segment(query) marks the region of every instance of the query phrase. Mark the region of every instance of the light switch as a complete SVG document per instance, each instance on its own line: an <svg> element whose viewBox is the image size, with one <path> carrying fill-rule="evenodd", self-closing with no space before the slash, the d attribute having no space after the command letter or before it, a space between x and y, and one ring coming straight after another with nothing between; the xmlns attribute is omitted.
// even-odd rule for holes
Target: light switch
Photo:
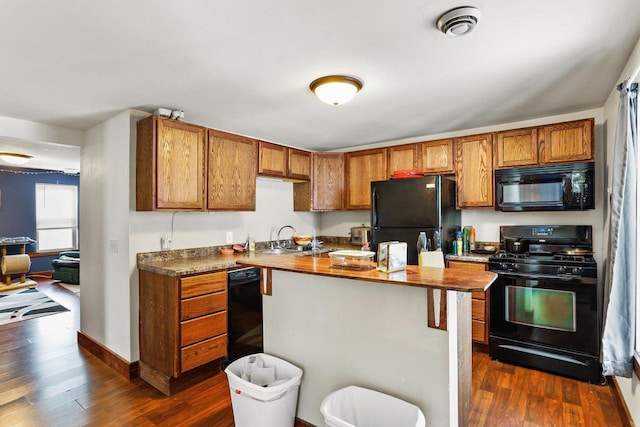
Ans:
<svg viewBox="0 0 640 427"><path fill-rule="evenodd" d="M110 239L108 240L109 244L109 250L113 253L118 253L118 240L116 239Z"/></svg>

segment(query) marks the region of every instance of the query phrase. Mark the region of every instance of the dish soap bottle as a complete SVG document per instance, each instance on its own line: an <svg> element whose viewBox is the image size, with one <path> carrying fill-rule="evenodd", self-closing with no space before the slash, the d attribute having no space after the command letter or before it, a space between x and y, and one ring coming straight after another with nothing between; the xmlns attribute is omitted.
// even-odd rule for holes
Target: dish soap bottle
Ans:
<svg viewBox="0 0 640 427"><path fill-rule="evenodd" d="M252 234L249 234L248 237L248 250L252 252L256 250L255 240Z"/></svg>
<svg viewBox="0 0 640 427"><path fill-rule="evenodd" d="M462 255L463 253L463 242L462 233L461 231L457 231L456 234L456 255Z"/></svg>

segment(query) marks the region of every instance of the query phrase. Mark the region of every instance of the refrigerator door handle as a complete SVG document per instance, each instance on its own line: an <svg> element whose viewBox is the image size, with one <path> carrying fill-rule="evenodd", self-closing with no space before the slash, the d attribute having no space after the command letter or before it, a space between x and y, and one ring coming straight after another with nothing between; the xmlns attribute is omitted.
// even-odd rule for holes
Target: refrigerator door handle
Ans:
<svg viewBox="0 0 640 427"><path fill-rule="evenodd" d="M377 203L378 196L377 192L375 188L373 188L371 198L371 228L379 226L378 225L378 220L377 209L378 201Z"/></svg>

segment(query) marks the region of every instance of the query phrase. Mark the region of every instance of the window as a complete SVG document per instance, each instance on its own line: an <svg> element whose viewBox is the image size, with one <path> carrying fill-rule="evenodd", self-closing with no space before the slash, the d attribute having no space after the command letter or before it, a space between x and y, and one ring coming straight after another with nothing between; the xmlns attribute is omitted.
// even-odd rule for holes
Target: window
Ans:
<svg viewBox="0 0 640 427"><path fill-rule="evenodd" d="M37 251L51 251L78 248L78 187L74 185L44 184L36 183L36 213Z"/></svg>

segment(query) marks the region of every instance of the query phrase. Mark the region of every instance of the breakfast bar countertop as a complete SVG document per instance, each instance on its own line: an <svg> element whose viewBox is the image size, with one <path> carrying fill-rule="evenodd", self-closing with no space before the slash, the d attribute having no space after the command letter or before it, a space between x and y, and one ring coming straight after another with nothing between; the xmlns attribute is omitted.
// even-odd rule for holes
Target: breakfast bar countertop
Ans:
<svg viewBox="0 0 640 427"><path fill-rule="evenodd" d="M238 264L247 265L269 269L339 278L406 286L441 289L465 292L485 292L497 277L495 273L490 272L475 271L471 275L467 270L435 268L431 267L407 266L405 270L387 273L377 270L373 261L367 269L355 269L332 266L329 258L323 257L278 255L276 256L260 256L236 259Z"/></svg>

